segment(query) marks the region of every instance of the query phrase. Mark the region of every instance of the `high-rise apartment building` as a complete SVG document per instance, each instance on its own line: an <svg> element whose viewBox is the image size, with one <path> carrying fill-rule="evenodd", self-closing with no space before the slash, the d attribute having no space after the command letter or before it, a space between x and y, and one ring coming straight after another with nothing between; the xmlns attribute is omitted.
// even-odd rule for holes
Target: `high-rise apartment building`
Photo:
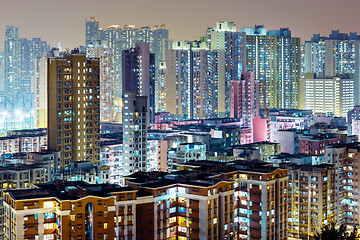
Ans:
<svg viewBox="0 0 360 240"><path fill-rule="evenodd" d="M266 35L277 36L277 103L277 108L286 108L290 109L294 108L298 108L299 104L299 85L301 65L301 53L300 38L291 36L291 31L287 28L280 28L280 30L276 30L268 31Z"/></svg>
<svg viewBox="0 0 360 240"><path fill-rule="evenodd" d="M166 99L166 111L174 114L177 119L198 119L213 118L218 115L218 85L217 64L218 66L217 51L210 51L205 42L198 41L190 42L181 41L179 42L174 42L172 49L168 51L168 56L167 69L168 75L166 84L167 88Z"/></svg>
<svg viewBox="0 0 360 240"><path fill-rule="evenodd" d="M273 108L277 107L277 40L276 36L269 35L271 36L266 35L266 28L262 25L257 25L253 28L246 28L240 30L246 33L246 71L254 73L255 80L259 80L259 106L261 109L268 108Z"/></svg>
<svg viewBox="0 0 360 240"><path fill-rule="evenodd" d="M166 110L166 102L167 88L166 84L167 72L166 62L160 62L160 66L158 68L156 75L157 75L157 79L155 87L155 96L156 94L155 101L155 108L156 112L165 112Z"/></svg>
<svg viewBox="0 0 360 240"><path fill-rule="evenodd" d="M218 51L209 50L206 46L204 42L199 42L197 41L192 43L191 62L191 73L192 77L189 91L193 92L192 93L192 109L191 107L192 115L192 119L199 119L214 118L218 116L218 82L219 78L218 73Z"/></svg>
<svg viewBox="0 0 360 240"><path fill-rule="evenodd" d="M5 112L4 117L4 125L5 131L8 129L13 129L16 127L15 118L15 113L17 116L17 118L20 118L21 112L19 98L20 100L20 57L19 59L20 52L19 45L18 28L13 26L7 26L5 34L4 55L5 77L4 100L4 104L3 108Z"/></svg>
<svg viewBox="0 0 360 240"><path fill-rule="evenodd" d="M100 40L99 22L99 21L96 20L95 17L90 17L90 19L88 20L86 20L86 44L85 46L87 47L95 42L101 41Z"/></svg>
<svg viewBox="0 0 360 240"><path fill-rule="evenodd" d="M48 58L48 81L47 85L48 93L48 149L62 152L61 153L60 167L67 168L74 161L89 161L95 164L99 164L100 145L99 147L100 137L100 68L98 59L87 59L85 55L74 52L61 58Z"/></svg>
<svg viewBox="0 0 360 240"><path fill-rule="evenodd" d="M120 38L116 27L110 27L104 31L99 28L99 22L94 17L92 17L86 21L86 56L89 58L100 58L100 105L100 112L101 122L112 122L118 119L116 113L119 114L120 110L119 111L120 106L116 105L114 94L119 87L115 82L116 77L119 77L119 65L114 63L114 61L122 59L113 57L118 55L119 50L117 42Z"/></svg>
<svg viewBox="0 0 360 240"><path fill-rule="evenodd" d="M113 52L111 48L109 47L108 42L104 40L101 42L101 46L99 51L100 57L100 118L101 122L112 122L116 121L119 117L117 113L119 112L119 106L115 105L114 86L115 86L114 79L114 75Z"/></svg>
<svg viewBox="0 0 360 240"><path fill-rule="evenodd" d="M359 190L358 182L359 184L360 178L358 172L360 160L360 155L359 153L360 147L359 143L351 143L347 144L338 144L327 146L324 156L324 162L335 166L335 206L335 222L342 224L353 226L357 224L360 220L360 211L359 207L360 198L358 188Z"/></svg>
<svg viewBox="0 0 360 240"><path fill-rule="evenodd" d="M169 55L168 58L167 67L168 75L166 84L167 88L166 101L166 111L174 114L177 119L192 119L192 103L191 78L192 80L191 71L191 44L187 42L181 41L173 44L172 50L167 51Z"/></svg>
<svg viewBox="0 0 360 240"><path fill-rule="evenodd" d="M162 90L165 83L164 72L166 75L166 65L162 64L167 62L167 52L171 47L169 39L169 31L166 26L162 24L163 25L155 25L152 29L154 36L154 41L149 41L150 47L150 52L155 53L155 66L156 70L155 75L155 97L156 95L155 102L155 111L160 112L165 109L163 108L161 95L167 92Z"/></svg>
<svg viewBox="0 0 360 240"><path fill-rule="evenodd" d="M148 96L138 96L138 91L125 91L123 97L124 105L122 115L123 113L123 159L121 163L122 171L120 171L120 183L121 185L125 184L124 177L138 171L146 171L147 165L147 132L148 116L149 112L147 108L148 106Z"/></svg>
<svg viewBox="0 0 360 240"><path fill-rule="evenodd" d="M37 86L35 81L36 77L35 71L37 62L37 58L42 57L50 48L47 43L39 38L34 38L30 40L24 39L19 39L18 28L13 26L9 26L6 28L4 50L4 79L3 98L0 105L1 111L1 119L0 131L4 134L7 130L18 129L28 129L34 127L34 92L38 86Z"/></svg>
<svg viewBox="0 0 360 240"><path fill-rule="evenodd" d="M241 80L231 80L230 103L230 117L240 120L244 127L251 127L253 119L259 115L259 81L254 79L254 73L248 72L246 73L242 73Z"/></svg>
<svg viewBox="0 0 360 240"><path fill-rule="evenodd" d="M133 25L126 25L122 28L117 25L107 27L107 28L101 32L102 39L107 41L110 49L112 50L112 63L114 75L114 96L115 102L121 102L122 92L123 92L122 85L123 70L122 63L122 55L124 50L128 50L131 48L135 48L135 44L139 42L148 43L150 52L154 54L154 59L155 69L154 73L155 89L155 96L159 95L158 91L161 91L161 87L157 87L164 84L162 72L166 72L166 65L159 64L162 62L166 62L167 56L167 51L170 47L169 40L169 31L165 25L156 25L153 27L145 27L137 28ZM159 105L161 100L155 99L154 111L158 111L160 109Z"/></svg>
<svg viewBox="0 0 360 240"><path fill-rule="evenodd" d="M0 82L0 88L4 90L1 90L0 93L2 96L4 93L5 75L4 70L5 72L4 59L4 52L0 52L0 79L4 79Z"/></svg>
<svg viewBox="0 0 360 240"><path fill-rule="evenodd" d="M36 87L34 93L34 127L37 128L47 128L47 98L48 94L47 89L47 76L48 72L47 65L47 58L43 57L44 58L39 58L36 60L35 71L36 72L35 83Z"/></svg>
<svg viewBox="0 0 360 240"><path fill-rule="evenodd" d="M335 77L318 77L314 74L306 73L305 78L300 80L300 89L299 93L300 99L299 105L300 109L311 110L315 113L332 113L336 116L341 117L347 117L347 113L354 108L355 100L355 94L354 89L355 85L355 81L352 76L346 75Z"/></svg>
<svg viewBox="0 0 360 240"><path fill-rule="evenodd" d="M245 33L236 31L236 25L232 22L217 22L216 27L207 29L206 34L207 42L209 45L210 50L217 51L217 56L218 62L217 66L218 82L217 87L218 113L219 117L226 117L230 116L230 80L239 80L241 76L241 72L245 71L246 61L246 38Z"/></svg>
<svg viewBox="0 0 360 240"><path fill-rule="evenodd" d="M314 166L304 165L293 165L287 166L289 179L288 182L287 198L288 204L288 213L287 217L288 227L288 237L291 239L306 239L321 231L322 226L329 224L335 220L335 169L333 165L323 164Z"/></svg>
<svg viewBox="0 0 360 240"><path fill-rule="evenodd" d="M122 58L123 58L122 65L123 68L122 73L123 74L122 81L123 81L122 86L123 91L136 91L138 96L147 96L147 101L148 119L151 124L154 120L155 110L155 58L154 54L149 51L149 43L142 43L138 42L140 43L136 43L135 47L128 50L123 51Z"/></svg>
<svg viewBox="0 0 360 240"><path fill-rule="evenodd" d="M303 46L304 62L304 73L314 73L318 76L334 76L346 74L354 74L355 80L355 103L360 105L360 85L359 81L360 67L360 50L359 46L360 36L355 33L345 34L347 33L340 33L338 30L334 31L327 37L320 36L320 34L314 34L310 41L306 41Z"/></svg>
<svg viewBox="0 0 360 240"><path fill-rule="evenodd" d="M114 69L115 67L113 63L114 60L113 55L114 51L110 47L109 43L106 39L101 41L90 42L86 49L86 58L96 58L100 59L100 118L101 122L113 122L117 120L119 111L119 106L115 104L116 102L114 98L115 87L114 76L115 76Z"/></svg>
<svg viewBox="0 0 360 240"><path fill-rule="evenodd" d="M21 97L22 111L24 115L23 124L23 128L44 127L47 126L39 126L37 117L39 112L39 107L42 103L37 102L39 101L38 95L40 91L46 91L46 85L44 89L40 89L41 83L39 82L39 78L38 74L41 74L40 69L40 63L41 59L47 56L50 48L46 41L43 41L39 38L33 38L30 40L22 38L19 39L20 51L20 83L21 87L20 91Z"/></svg>
<svg viewBox="0 0 360 240"><path fill-rule="evenodd" d="M34 128L47 128L48 121L47 117L48 105L48 91L47 87L48 81L48 62L47 57L59 57L60 55L59 49L53 47L50 52L46 56L42 57L36 58L35 62L35 66L34 70L35 74L34 82L35 86L34 91Z"/></svg>
<svg viewBox="0 0 360 240"><path fill-rule="evenodd" d="M256 80L259 80L260 104L260 108L298 108L298 82L300 78L301 60L300 38L292 37L291 32L288 28L284 28L267 32L263 25L258 25L253 28L245 28L240 31L246 32L246 71L254 72Z"/></svg>
<svg viewBox="0 0 360 240"><path fill-rule="evenodd" d="M122 68L122 41L121 28L117 25L113 25L108 27L102 31L102 37L101 41L107 41L107 44L111 52L111 66L113 74L113 82L114 100L115 102L120 101L120 100L122 96L122 72L121 74ZM120 112L120 108L118 112L119 113Z"/></svg>

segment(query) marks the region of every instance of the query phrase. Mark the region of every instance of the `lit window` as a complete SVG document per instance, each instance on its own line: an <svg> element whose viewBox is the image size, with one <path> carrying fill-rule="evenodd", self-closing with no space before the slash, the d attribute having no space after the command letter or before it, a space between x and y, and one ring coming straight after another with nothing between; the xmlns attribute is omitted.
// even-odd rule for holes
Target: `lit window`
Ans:
<svg viewBox="0 0 360 240"><path fill-rule="evenodd" d="M44 202L44 208L50 208L55 207L55 202L53 201L46 201L48 202Z"/></svg>
<svg viewBox="0 0 360 240"><path fill-rule="evenodd" d="M184 227L178 226L178 230L179 232L183 232L186 233L187 229L188 228Z"/></svg>
<svg viewBox="0 0 360 240"><path fill-rule="evenodd" d="M46 223L48 224L44 224L44 229L53 229L54 227L54 223Z"/></svg>

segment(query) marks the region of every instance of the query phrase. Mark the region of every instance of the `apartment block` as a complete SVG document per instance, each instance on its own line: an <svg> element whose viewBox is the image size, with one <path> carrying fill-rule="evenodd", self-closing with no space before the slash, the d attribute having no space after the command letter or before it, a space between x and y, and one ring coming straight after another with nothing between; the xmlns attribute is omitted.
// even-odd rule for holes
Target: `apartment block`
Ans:
<svg viewBox="0 0 360 240"><path fill-rule="evenodd" d="M5 193L5 239L81 239L92 239L96 238L109 239L114 239L117 235L120 240L126 236L127 239L135 239L135 225L132 224L133 213L131 204L125 207L117 206L121 199L135 199L135 190L127 188L116 188L109 184L99 185L93 185L82 182L69 182L57 181L56 183L52 183L37 185L37 189L12 191Z"/></svg>
<svg viewBox="0 0 360 240"><path fill-rule="evenodd" d="M360 143L350 143L348 144L336 144L327 146L324 156L324 162L334 165L336 170L335 173L335 182L336 186L335 193L335 222L336 222L352 226L357 225L360 220L360 211L359 207L360 197L358 189L358 183L360 180L358 170L360 167Z"/></svg>
<svg viewBox="0 0 360 240"><path fill-rule="evenodd" d="M240 80L231 80L230 83L231 86L230 91L230 117L240 120L244 127L252 127L252 119L259 115L259 81L254 79L254 73L249 72L247 73L242 73Z"/></svg>
<svg viewBox="0 0 360 240"><path fill-rule="evenodd" d="M322 226L327 225L335 220L335 193L336 189L335 182L335 169L334 165L324 164L312 166L310 165L284 165L288 170L289 177L287 194L288 208L287 218L288 226L288 239L306 239L310 236L311 237L321 230Z"/></svg>
<svg viewBox="0 0 360 240"><path fill-rule="evenodd" d="M34 188L34 184L49 182L52 178L51 164L36 164L28 165L18 164L12 166L0 167L0 194L1 192L0 201L0 239L7 239L3 237L5 233L4 230L6 222L5 215L4 202L4 191L18 189L29 189Z"/></svg>
<svg viewBox="0 0 360 240"><path fill-rule="evenodd" d="M298 137L299 139L299 152L311 155L320 156L324 156L325 152L326 146L332 144L340 143L340 135L336 134L320 134L316 135L303 135Z"/></svg>
<svg viewBox="0 0 360 240"><path fill-rule="evenodd" d="M179 164L183 164L191 160L195 161L206 160L206 144L198 142L194 143L183 143L178 145L177 148L169 149L168 154L168 161L167 165L168 167L168 171L174 171L179 169Z"/></svg>
<svg viewBox="0 0 360 240"><path fill-rule="evenodd" d="M63 169L70 166L72 161L90 161L94 164L99 164L99 160L100 148L99 144L100 140L100 79L99 60L93 59L87 59L84 54L80 54L74 51L72 54L66 55L62 58L48 58L48 150L61 151L61 160L60 164Z"/></svg>
<svg viewBox="0 0 360 240"><path fill-rule="evenodd" d="M348 75L324 77L319 77L314 74L309 73L305 74L305 79L300 79L300 103L299 105L300 109L311 110L315 113L332 113L338 117L347 117L348 112L354 108L355 102L355 83L354 76Z"/></svg>
<svg viewBox="0 0 360 240"><path fill-rule="evenodd" d="M127 187L121 187L109 184L90 184L82 182L70 182L58 181L46 184L37 184L37 188L33 190L18 190L5 192L5 239L28 239L32 238L57 239L93 239L97 238L106 239L204 239L286 239L286 204L287 170L275 168L261 163L249 162L223 164L205 161L187 163L181 166L181 171L172 173L158 172L136 172L126 178Z"/></svg>
<svg viewBox="0 0 360 240"><path fill-rule="evenodd" d="M147 105L148 98L145 96L138 96L136 91L125 91L123 97L124 101L123 116L123 152L122 171L121 175L122 177L121 184L124 184L123 180L124 180L123 176L129 175L137 171L145 171L147 166L146 157L147 159L147 126L149 114L148 109L148 103Z"/></svg>

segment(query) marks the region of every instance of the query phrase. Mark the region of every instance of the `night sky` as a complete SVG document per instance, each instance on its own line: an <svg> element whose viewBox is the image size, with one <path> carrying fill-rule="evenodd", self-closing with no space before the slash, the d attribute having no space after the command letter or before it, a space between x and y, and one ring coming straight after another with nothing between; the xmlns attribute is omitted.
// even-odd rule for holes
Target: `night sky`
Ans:
<svg viewBox="0 0 360 240"><path fill-rule="evenodd" d="M290 27L293 35L301 37L302 41L309 40L313 33L320 33L327 36L332 29L338 29L342 32L360 32L360 22L359 18L360 0L130 0L6 0L0 0L0 50L3 49L5 26L12 25L19 27L20 37L40 37L56 47L59 41L62 47L72 48L79 45L84 45L85 39L85 19L94 16L100 21L100 27L116 24L122 26L126 24L132 24L138 26L150 26L158 24L166 24L170 31L170 38L174 40L193 40L204 34L207 27L213 27L217 21L234 21L239 28L263 24L269 30L284 27Z"/></svg>

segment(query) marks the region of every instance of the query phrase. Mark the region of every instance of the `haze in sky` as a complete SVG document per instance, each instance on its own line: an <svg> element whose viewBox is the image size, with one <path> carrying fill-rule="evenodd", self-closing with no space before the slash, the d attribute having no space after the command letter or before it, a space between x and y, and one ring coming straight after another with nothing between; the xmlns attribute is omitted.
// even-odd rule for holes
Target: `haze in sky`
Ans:
<svg viewBox="0 0 360 240"><path fill-rule="evenodd" d="M169 29L171 40L194 40L205 34L207 27L213 27L217 21L234 21L238 28L249 27L256 25L264 25L269 30L287 26L292 30L292 35L301 37L302 41L309 40L313 33L319 33L327 36L332 29L338 29L342 32L360 32L360 26L358 18L360 7L360 0L176 0L60 0L0 0L0 50L3 50L5 27L11 25L19 27L20 37L30 38L35 37L40 37L56 47L60 41L62 48L72 48L85 44L85 19L94 16L100 21L100 26L104 27L115 24L122 26L126 24L131 24L139 27L166 24Z"/></svg>

